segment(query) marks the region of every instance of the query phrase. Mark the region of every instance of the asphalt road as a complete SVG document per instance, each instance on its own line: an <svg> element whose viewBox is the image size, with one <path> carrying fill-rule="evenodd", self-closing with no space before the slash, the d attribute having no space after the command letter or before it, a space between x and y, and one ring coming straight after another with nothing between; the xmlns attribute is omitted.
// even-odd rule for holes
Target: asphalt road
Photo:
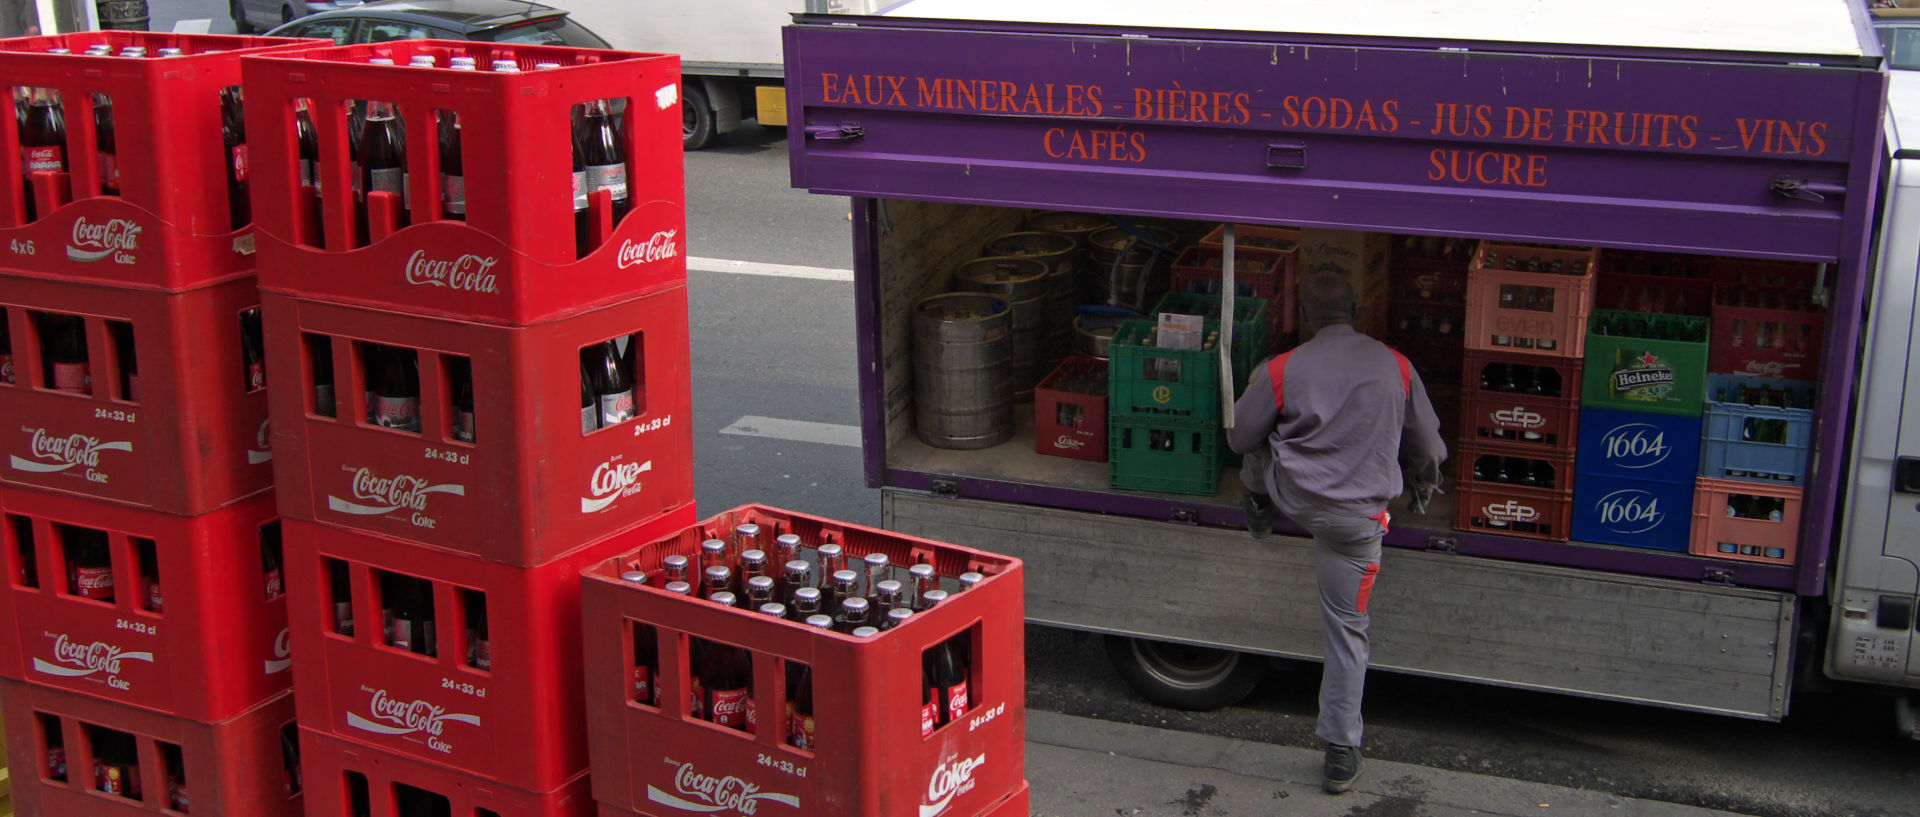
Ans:
<svg viewBox="0 0 1920 817"><path fill-rule="evenodd" d="M1893 735L1889 700L1860 690L1800 695L1785 723L1756 722L1378 673L1368 685L1368 755L1390 760L1777 817L1903 817L1920 814L1920 744ZM692 276L698 500L704 513L750 500L877 523L878 493L864 486L858 448L718 433L745 415L850 425L858 423L850 284L697 271ZM688 154L689 237L692 256L835 268L851 265L846 201L789 189L784 141L779 133L755 129L730 136L718 149ZM1312 746L1318 666L1289 664L1239 706L1211 713L1183 713L1146 704L1108 669L1100 637L1033 626L1028 632L1029 704L1034 709L1299 746Z"/></svg>

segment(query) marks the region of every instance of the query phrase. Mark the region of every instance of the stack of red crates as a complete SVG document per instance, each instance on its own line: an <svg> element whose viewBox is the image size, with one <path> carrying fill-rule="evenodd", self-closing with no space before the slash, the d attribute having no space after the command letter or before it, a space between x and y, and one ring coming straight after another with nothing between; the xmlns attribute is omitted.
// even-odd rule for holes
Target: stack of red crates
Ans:
<svg viewBox="0 0 1920 817"><path fill-rule="evenodd" d="M241 58L301 45L291 39L94 32L0 41L0 71L9 85L35 89L27 118L0 118L0 298L0 510L0 574L0 704L7 729L13 800L21 815L175 814L288 817L301 811L280 525L275 515L264 362L260 356L254 247L244 187L229 188L233 170L245 179L247 149L224 138L221 90L239 84ZM146 47L148 59L84 55L94 45ZM64 139L48 125L56 109L64 115Z"/></svg>
<svg viewBox="0 0 1920 817"><path fill-rule="evenodd" d="M556 47L412 41L307 50L247 59L244 68L269 366L284 379L270 401L281 513L285 516L290 607L309 817L384 817L415 813L541 817L591 814L581 670L579 571L692 522L691 414L677 57ZM599 189L576 233L573 172L575 107L609 99L632 207ZM369 101L392 103L405 127L403 192L374 189L356 203L349 129ZM632 391L633 414L602 421L583 379L585 352L608 344ZM389 428L372 421L376 402L392 407L396 382L417 395L417 422ZM457 120L465 207L450 213L445 134ZM479 71L451 70L455 56L472 57ZM312 136L302 157L302 116L310 117ZM497 59L512 61L517 71L489 70ZM404 67L422 55L440 67Z"/></svg>
<svg viewBox="0 0 1920 817"><path fill-rule="evenodd" d="M1572 500L1586 322L1592 307L1592 285L1600 258L1596 250L1485 242L1475 250L1465 292L1466 320L1462 374L1462 411L1455 525L1457 529L1567 542L1571 534Z"/></svg>
<svg viewBox="0 0 1920 817"><path fill-rule="evenodd" d="M1388 309L1387 343L1407 356L1430 387L1450 385L1461 378L1465 330L1465 302L1468 269L1474 245L1471 240L1428 236L1400 235L1393 236Z"/></svg>
<svg viewBox="0 0 1920 817"><path fill-rule="evenodd" d="M596 564L584 574L587 708L594 773L592 784L601 817L678 817L687 813L778 814L796 817L1023 817L1030 812L1024 773L1023 572L1017 559L762 506L748 504ZM738 547L735 531L742 522L756 525L759 539L796 536L795 557L817 565L821 545L839 545L846 561L858 566L869 553L886 554L888 566L858 571L907 577L906 566L931 565L949 598L876 635L854 635L667 591L662 580L666 557L683 556L700 565L702 542L717 539ZM700 669L727 649L744 650L745 718L734 727L698 716ZM943 650L954 650L956 670L937 691L928 685ZM908 581L910 604L919 589Z"/></svg>
<svg viewBox="0 0 1920 817"><path fill-rule="evenodd" d="M1239 223L1236 227L1235 270L1236 294L1240 297L1254 297L1269 303L1267 336L1270 349L1258 351L1261 358L1271 350L1291 347L1296 331L1299 229ZM1183 251L1173 264L1172 292L1220 295L1223 278L1225 224L1205 234L1198 244Z"/></svg>

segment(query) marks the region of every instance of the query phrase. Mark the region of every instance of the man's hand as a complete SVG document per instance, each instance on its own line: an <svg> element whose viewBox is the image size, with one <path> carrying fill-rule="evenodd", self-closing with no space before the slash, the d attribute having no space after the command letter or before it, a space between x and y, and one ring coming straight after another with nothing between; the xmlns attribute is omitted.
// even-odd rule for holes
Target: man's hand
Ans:
<svg viewBox="0 0 1920 817"><path fill-rule="evenodd" d="M1422 484L1413 486L1410 509L1414 514L1425 515L1434 495L1441 492L1437 485Z"/></svg>

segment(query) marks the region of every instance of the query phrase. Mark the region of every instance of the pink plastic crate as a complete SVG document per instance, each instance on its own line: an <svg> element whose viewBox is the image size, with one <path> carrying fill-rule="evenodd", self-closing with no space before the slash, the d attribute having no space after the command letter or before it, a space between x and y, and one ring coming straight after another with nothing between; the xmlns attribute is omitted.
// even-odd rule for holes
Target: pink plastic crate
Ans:
<svg viewBox="0 0 1920 817"><path fill-rule="evenodd" d="M1796 563L1802 509L1804 504L1804 488L1775 486L1744 480L1727 480L1702 477L1696 483L1693 529L1690 552L1695 555L1774 564L1790 565Z"/></svg>

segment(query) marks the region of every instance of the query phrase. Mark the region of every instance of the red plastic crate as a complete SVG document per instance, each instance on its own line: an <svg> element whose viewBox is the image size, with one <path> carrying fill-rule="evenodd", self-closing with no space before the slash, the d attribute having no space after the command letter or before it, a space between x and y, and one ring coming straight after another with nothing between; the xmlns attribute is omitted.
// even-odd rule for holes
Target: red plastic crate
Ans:
<svg viewBox="0 0 1920 817"><path fill-rule="evenodd" d="M304 726L529 791L548 791L563 786L586 767L586 740L580 699L579 571L693 521L690 503L647 522L577 548L539 566L520 568L439 552L391 540L293 520L285 522L294 649L301 657L294 668ZM421 655L385 643L383 606L405 603L383 597L376 569L431 581L437 656ZM485 593L490 668L473 667L462 590ZM328 559L344 563L350 577L353 635L342 635L334 629L334 592Z"/></svg>
<svg viewBox="0 0 1920 817"><path fill-rule="evenodd" d="M1586 322L1592 307L1593 271L1599 258L1598 250L1517 245L1481 242L1468 278L1466 348L1536 356L1578 358L1584 354ZM1557 263L1564 273L1504 269L1505 262L1517 257L1545 271Z"/></svg>
<svg viewBox="0 0 1920 817"><path fill-rule="evenodd" d="M1463 489L1469 488L1503 490L1508 487L1536 488L1556 492L1568 492L1573 488L1575 480L1575 450L1578 439L1567 439L1558 448L1503 441L1482 441L1473 439L1463 441L1453 455L1459 466L1457 485ZM1536 469L1544 467L1547 471L1539 473L1543 481L1539 486L1475 479L1475 466L1482 458L1503 458L1513 464L1523 462ZM1551 484L1546 484L1547 473L1551 475Z"/></svg>
<svg viewBox="0 0 1920 817"><path fill-rule="evenodd" d="M953 814L943 813L941 817L1028 817L1032 814L1030 786L1023 780L1019 789L975 815ZM641 817L643 813L614 807L605 803L597 803L597 817Z"/></svg>
<svg viewBox="0 0 1920 817"><path fill-rule="evenodd" d="M1570 540L1573 495L1571 490L1547 490L1514 485L1484 485L1463 481L1455 486L1455 526L1458 530L1511 536L1549 541L1566 541Z"/></svg>
<svg viewBox="0 0 1920 817"><path fill-rule="evenodd" d="M595 798L606 806L654 817L754 803L795 817L981 814L1023 788L1024 740L1023 574L1018 559L749 504L583 573L587 666L587 700ZM757 522L768 534L795 533L807 543L837 542L855 562L871 551L885 552L896 566L927 560L945 577L971 570L987 575L979 585L873 638L855 638L626 582L618 576L628 569L655 570L668 554L692 554L700 541L743 520ZM689 636L736 645L752 652L753 711L779 713L785 699L784 661L804 662L812 668L815 750L798 749L787 742L793 727L782 717L760 717L765 726L752 734L693 718L689 713ZM967 714L922 736L922 652L962 633L972 634ZM630 701L636 622L657 628L661 708ZM734 789L712 785L731 778Z"/></svg>
<svg viewBox="0 0 1920 817"><path fill-rule="evenodd" d="M1810 381L1817 379L1826 329L1826 312L1812 307L1809 289L1751 284L1724 283L1715 285L1710 324L1711 338L1708 364L1710 373Z"/></svg>
<svg viewBox="0 0 1920 817"><path fill-rule="evenodd" d="M1069 356L1036 386L1034 404L1035 449L1039 453L1097 462L1107 462L1107 361L1091 357ZM1086 391L1069 391L1062 388L1067 379L1090 378Z"/></svg>
<svg viewBox="0 0 1920 817"><path fill-rule="evenodd" d="M307 785L305 817L410 817L420 811L400 811L402 797L419 797L406 789L446 798L447 813L460 817L593 817L595 809L585 771L555 789L531 793L485 777L454 771L338 738L303 726L300 731L303 777ZM360 803L357 791L363 784L366 800Z"/></svg>
<svg viewBox="0 0 1920 817"><path fill-rule="evenodd" d="M102 31L0 40L0 71L8 85L57 89L66 113L68 172L24 174L19 161L0 164L0 263L37 275L178 291L252 271L254 243L250 229L232 227L219 91L240 84L241 57L312 44L306 39ZM112 102L119 195L101 195L103 174L91 101L93 94L105 94ZM152 55L164 46L186 49L185 57L139 59L83 56L95 43L145 46ZM20 157L18 119L0 122L0 155ZM35 195L37 220L26 222L27 195ZM68 48L73 55L47 54L49 48Z"/></svg>
<svg viewBox="0 0 1920 817"><path fill-rule="evenodd" d="M1285 251L1296 250L1300 241L1300 230L1296 228L1249 224L1236 224L1236 250L1260 249ZM1215 227L1197 242L1201 246L1224 247L1225 224Z"/></svg>
<svg viewBox="0 0 1920 817"><path fill-rule="evenodd" d="M125 817L186 813L199 817L301 817L303 804L301 776L292 771L300 760L287 753L282 732L294 724L294 703L289 690L229 719L208 723L126 707L71 693L8 680L0 680L0 709L4 709L12 804L23 817ZM130 783L137 777L140 800L97 790L93 728L111 729L131 736L138 755L134 774L117 776ZM49 755L49 726L57 735L66 770L65 781L53 776ZM179 771L184 777L184 791L179 791L161 744L177 747ZM183 800L184 810L170 808L176 796Z"/></svg>
<svg viewBox="0 0 1920 817"><path fill-rule="evenodd" d="M1465 398L1505 400L1517 395L1524 395L1532 399L1543 398L1569 400L1577 403L1581 398L1583 359L1555 358L1467 349L1463 354L1461 387ZM1532 383L1540 383L1541 394L1529 394ZM1505 389L1511 376L1513 389Z"/></svg>
<svg viewBox="0 0 1920 817"><path fill-rule="evenodd" d="M263 559L262 528L276 518L271 493L202 516L186 517L125 508L57 494L8 487L0 489L5 518L0 557L8 583L0 594L0 676L76 692L207 723L231 718L290 686L289 647L285 596L269 597L271 584ZM74 596L70 585L62 524L106 531L115 592L111 602ZM150 580L142 576L139 538L151 541L163 612L149 611ZM25 586L29 573L37 578L37 587ZM25 570L30 547L34 570Z"/></svg>
<svg viewBox="0 0 1920 817"><path fill-rule="evenodd" d="M1467 281L1467 272L1476 243L1470 240L1414 235L1394 236L1391 251L1389 297L1394 300L1444 303L1458 305L1464 304Z"/></svg>
<svg viewBox="0 0 1920 817"><path fill-rule="evenodd" d="M269 367L285 385L271 394L279 496L284 515L417 542L509 564L533 565L692 501L692 425L685 289L677 288L531 328L503 327L330 304L264 293ZM579 348L630 332L641 334L638 417L615 426L582 432ZM366 369L354 343L359 340L417 349L422 430L417 433L375 426L366 421ZM466 356L471 362L477 440L471 443L454 439L447 357ZM314 362L302 333L331 338L337 417L316 414L312 382Z"/></svg>
<svg viewBox="0 0 1920 817"><path fill-rule="evenodd" d="M1577 399L1549 398L1523 394L1491 394L1475 390L1464 395L1461 404L1461 433L1466 443L1505 443L1533 450L1570 451L1577 447L1580 405Z"/></svg>
<svg viewBox="0 0 1920 817"><path fill-rule="evenodd" d="M1744 480L1701 477L1697 479L1690 552L1695 555L1755 562L1790 565L1796 562L1805 488L1775 486ZM1770 515L1756 517L1754 508L1740 505L1757 500L1762 502L1777 501L1782 517L1775 522ZM1739 516L1728 516L1729 509L1739 512Z"/></svg>
<svg viewBox="0 0 1920 817"><path fill-rule="evenodd" d="M1820 265L1812 263L1754 259L1720 256L1713 259L1713 279L1716 284L1729 284L1791 287L1803 291L1812 291L1820 281Z"/></svg>
<svg viewBox="0 0 1920 817"><path fill-rule="evenodd" d="M254 197L264 288L320 299L512 325L536 323L684 283L686 248L678 57L562 47L417 40L307 50L244 61L248 135L256 145ZM406 152L413 225L395 232L403 197L383 192L369 193L371 243L356 234L345 104L355 99L394 102L409 134L437 134L436 111L458 113L468 220L443 219L438 139L415 139ZM572 107L595 99L626 99L623 128L632 212L614 224L610 193L596 193L590 203L596 250L576 261L572 182ZM301 186L294 100L307 98L318 140L321 201L316 211L312 190ZM473 56L483 69L496 59L516 60L523 73L404 67L414 55L433 55L442 67L455 55ZM371 58L391 58L401 67L369 65ZM534 69L551 61L562 68Z"/></svg>
<svg viewBox="0 0 1920 817"><path fill-rule="evenodd" d="M1595 307L1600 309L1708 316L1712 300L1716 259L1710 256L1622 251L1608 251L1601 259L1601 269L1595 285Z"/></svg>
<svg viewBox="0 0 1920 817"><path fill-rule="evenodd" d="M265 388L253 389L243 354L240 313L259 304L251 276L177 294L36 279L0 273L0 305L12 343L14 384L0 383L0 412L8 421L0 430L0 452L7 456L0 480L181 514L201 514L272 487L273 480ZM93 395L74 394L50 389L31 310L84 316ZM121 358L109 323L116 320L131 324L138 374L133 401L124 399Z"/></svg>

